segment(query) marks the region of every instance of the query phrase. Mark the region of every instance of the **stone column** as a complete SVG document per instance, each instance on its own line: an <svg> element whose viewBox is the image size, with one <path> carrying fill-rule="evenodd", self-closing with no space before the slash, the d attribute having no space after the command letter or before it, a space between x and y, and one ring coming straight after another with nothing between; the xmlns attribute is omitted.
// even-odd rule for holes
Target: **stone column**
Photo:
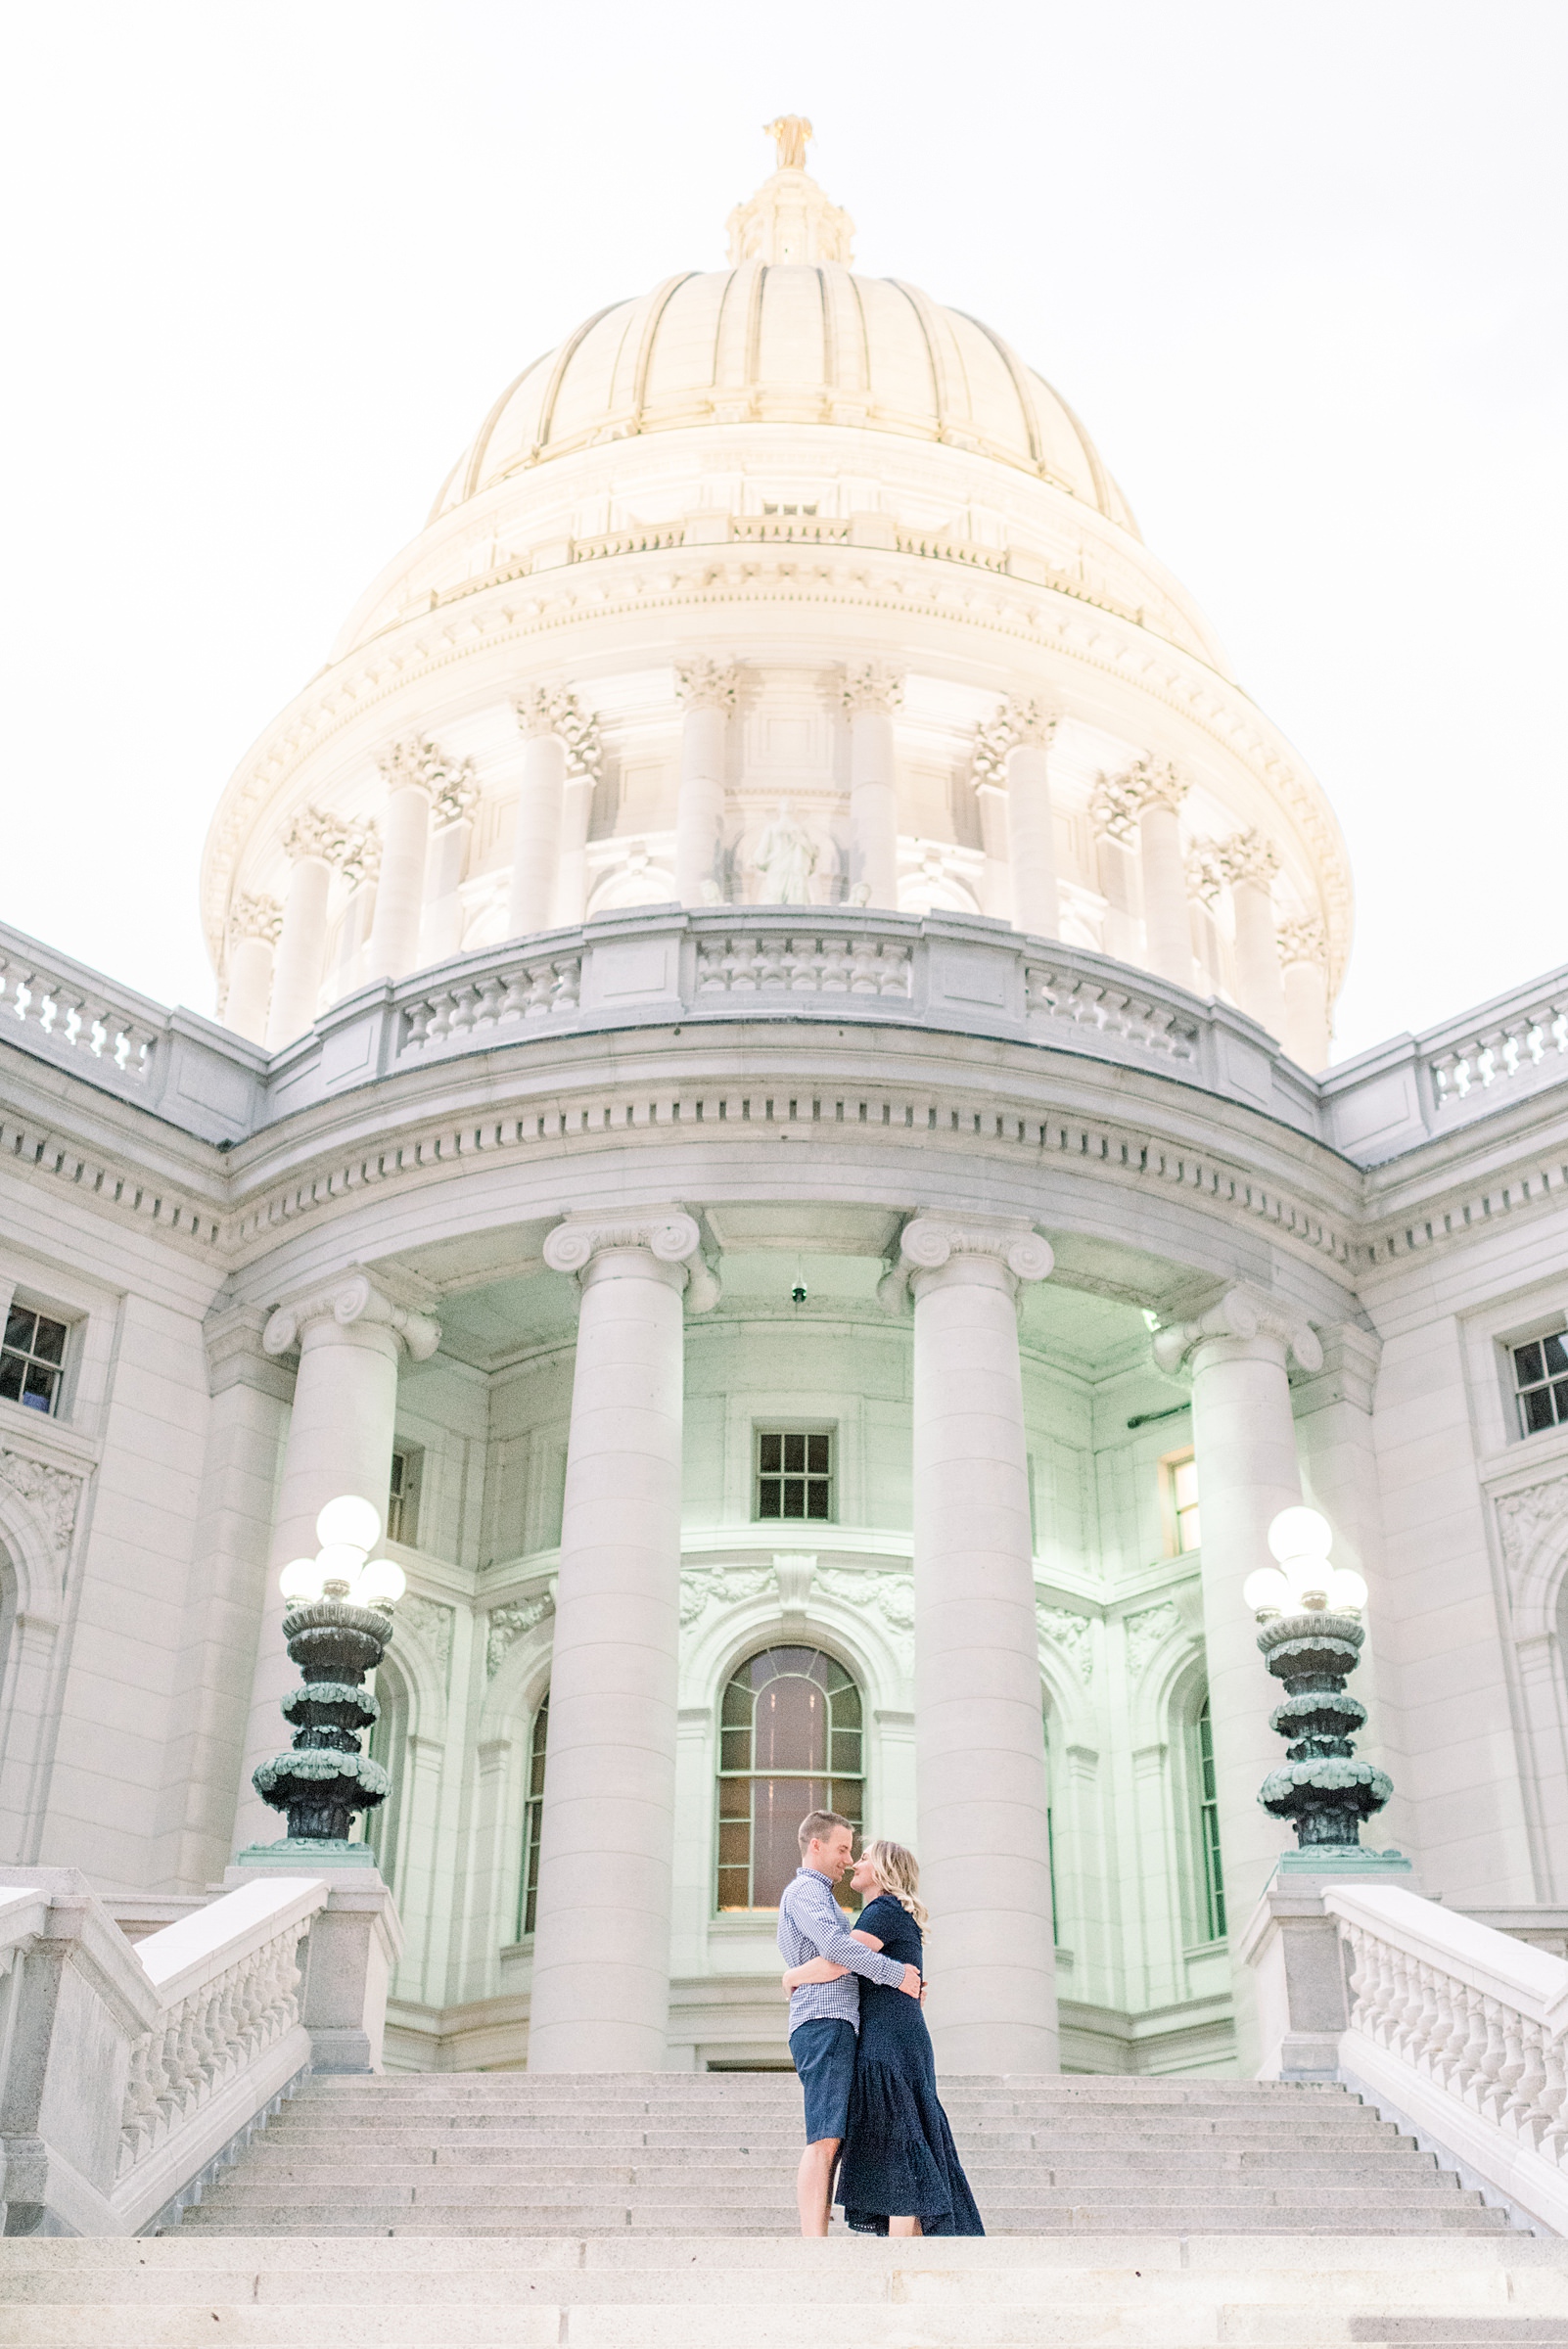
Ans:
<svg viewBox="0 0 1568 2349"><path fill-rule="evenodd" d="M316 1017L326 948L328 898L333 868L343 863L351 840L359 838L342 819L309 806L295 817L284 834L282 846L293 864L283 913L265 1038L268 1050L276 1051L308 1030Z"/></svg>
<svg viewBox="0 0 1568 2349"><path fill-rule="evenodd" d="M1133 857L1139 804L1123 776L1111 777L1100 771L1090 800L1089 814L1094 833L1099 884L1107 905L1101 944L1103 952L1125 962L1138 962L1141 943L1133 905Z"/></svg>
<svg viewBox="0 0 1568 2349"><path fill-rule="evenodd" d="M697 658L676 670L677 693L684 707L675 849L675 872L678 899L686 907L720 901L720 864L727 766L728 721L737 704L738 674L736 667Z"/></svg>
<svg viewBox="0 0 1568 2349"><path fill-rule="evenodd" d="M278 901L269 896L243 894L235 898L229 931L228 980L223 1021L232 1031L258 1044L265 1040L275 948L282 929L283 913Z"/></svg>
<svg viewBox="0 0 1568 2349"><path fill-rule="evenodd" d="M534 688L515 701L514 708L526 742L515 830L507 936L526 937L547 929L555 918L560 884L566 789L569 771L596 771L599 755L597 724L570 692Z"/></svg>
<svg viewBox="0 0 1568 2349"><path fill-rule="evenodd" d="M1195 981L1185 864L1180 839L1179 808L1189 787L1169 760L1143 758L1121 780L1137 810L1144 928L1144 967L1190 991Z"/></svg>
<svg viewBox="0 0 1568 2349"><path fill-rule="evenodd" d="M903 677L882 663L869 663L846 673L842 698L851 722L852 902L894 911L898 904L898 806L893 713L902 702Z"/></svg>
<svg viewBox="0 0 1568 2349"><path fill-rule="evenodd" d="M1227 1924L1239 1933L1288 1839L1286 1827L1268 1817L1257 1802L1258 1787L1279 1757L1278 1740L1268 1725L1274 1694L1256 1645L1256 1622L1241 1598L1244 1582L1256 1568L1270 1563L1267 1532L1276 1512L1302 1500L1286 1354L1311 1373L1322 1368L1322 1349L1301 1311L1238 1283L1196 1319L1161 1329L1154 1338L1155 1360L1169 1374L1190 1367L1194 1449L1199 1491L1204 1634ZM1250 1978L1239 1965L1232 1972L1244 2077L1258 2061L1250 2041Z"/></svg>
<svg viewBox="0 0 1568 2349"><path fill-rule="evenodd" d="M1014 927L1029 935L1054 939L1059 936L1060 922L1053 809L1050 798L1047 748L1056 718L1037 702L1014 700L1005 707L1012 739L1007 759L1007 825L1012 880Z"/></svg>
<svg viewBox="0 0 1568 2349"><path fill-rule="evenodd" d="M347 1493L368 1498L385 1519L394 1429L398 1360L405 1351L417 1359L427 1359L439 1345L439 1326L426 1315L395 1306L363 1272L351 1272L273 1312L260 1339L266 1356L283 1357L298 1348L300 1357L271 1541L236 1821L238 1845L276 1839L278 1815L261 1804L249 1783L253 1769L280 1747L280 1698L299 1679L284 1650L281 1626L286 1607L277 1589L278 1573L293 1557L315 1554L315 1518L327 1500Z"/></svg>
<svg viewBox="0 0 1568 2349"><path fill-rule="evenodd" d="M472 761L465 760L437 790L432 806L432 830L427 867L425 900L420 930L417 967L426 968L458 954L462 948L463 912L460 893L480 792Z"/></svg>
<svg viewBox="0 0 1568 2349"><path fill-rule="evenodd" d="M1276 1038L1284 1037L1285 1004L1270 885L1279 865L1274 850L1256 830L1246 830L1220 844L1219 854L1224 876L1230 882L1234 911L1236 983L1240 1007Z"/></svg>
<svg viewBox="0 0 1568 2349"><path fill-rule="evenodd" d="M463 790L473 785L472 761L453 762L431 738L417 733L394 743L379 763L388 787L385 835L373 923L367 950L365 980L400 979L418 966L433 804L440 792L451 784Z"/></svg>
<svg viewBox="0 0 1568 2349"><path fill-rule="evenodd" d="M1057 2024L1042 1700L1016 1309L1018 1284L1049 1273L1051 1249L1025 1224L922 1212L903 1230L899 1254L914 1299L913 1397L916 1755L922 1890L933 1919L929 2016L940 2068L960 2072L1045 2072L1057 2069Z"/></svg>
<svg viewBox="0 0 1568 2349"><path fill-rule="evenodd" d="M1327 944L1323 925L1313 918L1281 922L1277 936L1278 953L1282 971L1285 1049L1301 1068L1314 1075L1328 1066L1330 1039Z"/></svg>
<svg viewBox="0 0 1568 2349"><path fill-rule="evenodd" d="M661 1208L614 1221L573 1216L549 1232L543 1253L553 1269L579 1274L581 1293L556 1600L529 2050L530 2071L578 2072L660 2070L668 2019L677 1720L684 1292L699 1310L717 1301L717 1284L700 1258L698 1224L678 1208Z"/></svg>

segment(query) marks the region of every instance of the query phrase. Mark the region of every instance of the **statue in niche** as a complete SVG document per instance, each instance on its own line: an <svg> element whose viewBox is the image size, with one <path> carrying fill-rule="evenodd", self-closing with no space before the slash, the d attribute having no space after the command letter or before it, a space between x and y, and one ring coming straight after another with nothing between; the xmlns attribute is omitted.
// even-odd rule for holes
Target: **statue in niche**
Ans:
<svg viewBox="0 0 1568 2349"><path fill-rule="evenodd" d="M775 138L777 168L803 170L806 165L806 149L813 134L809 119L791 115L778 117L763 128L765 134Z"/></svg>
<svg viewBox="0 0 1568 2349"><path fill-rule="evenodd" d="M810 901L810 881L820 853L816 845L791 814L788 803L783 803L758 842L753 867L760 880L759 903L805 905Z"/></svg>

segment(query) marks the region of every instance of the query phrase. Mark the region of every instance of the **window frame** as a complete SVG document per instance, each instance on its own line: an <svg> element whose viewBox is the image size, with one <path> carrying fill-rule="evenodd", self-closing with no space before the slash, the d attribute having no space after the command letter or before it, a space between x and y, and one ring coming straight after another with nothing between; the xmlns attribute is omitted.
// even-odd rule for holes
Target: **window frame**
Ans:
<svg viewBox="0 0 1568 2349"><path fill-rule="evenodd" d="M1194 1445L1190 1442L1180 1449L1161 1455L1159 1463L1161 1512L1166 1555L1171 1558L1187 1558L1201 1555L1201 1483L1198 1479ZM1178 1504L1176 1493L1177 1471L1191 1465L1198 1488L1189 1507L1199 1513L1199 1540L1188 1548L1183 1547L1181 1540L1183 1508Z"/></svg>
<svg viewBox="0 0 1568 2349"><path fill-rule="evenodd" d="M1568 1356L1568 1315L1553 1313L1548 1324L1499 1337L1499 1342L1503 1359L1503 1383L1507 1401L1509 1438L1512 1443L1528 1443L1539 1437L1556 1434L1568 1428L1568 1400L1559 1406L1556 1391L1559 1387L1568 1388L1568 1370L1552 1373L1547 1369L1543 1356L1543 1376L1520 1388L1518 1355L1531 1346L1542 1348L1554 1339ZM1544 1392L1551 1399L1554 1412L1560 1407L1562 1414L1540 1428L1526 1425L1525 1402L1526 1392Z"/></svg>
<svg viewBox="0 0 1568 2349"><path fill-rule="evenodd" d="M516 1942L521 1943L531 1938L535 1928L539 1855L542 1836L542 1810L546 1779L550 1686L547 1682L533 1710L525 1759L522 1852L516 1918Z"/></svg>
<svg viewBox="0 0 1568 2349"><path fill-rule="evenodd" d="M720 1924L742 1924L777 1915L777 1907L721 1907L719 1877L729 1864L723 1860L722 1829L729 1823L721 1807L724 1784L752 1784L759 1778L794 1778L804 1784L827 1787L829 1808L843 1808L831 1799L841 1785L853 1784L859 1790L858 1818L853 1830L857 1858L867 1814L870 1704L862 1674L835 1648L810 1635L793 1639L782 1634L747 1645L721 1675L715 1706L715 1745L712 1776L714 1832L713 1858L709 1872L710 1916ZM755 1710L749 1732L751 1760L744 1771L724 1769L725 1699L735 1680L761 1657L783 1651L817 1655L845 1674L860 1707L858 1772L833 1770L833 1727L830 1712L827 1765L823 1772L762 1771L755 1767ZM755 1814L748 1806L748 1893L755 1891ZM843 1884L834 1890L840 1906L856 1914L861 1902ZM834 1691L823 1690L831 1703Z"/></svg>
<svg viewBox="0 0 1568 2349"><path fill-rule="evenodd" d="M1211 1695L1204 1683L1186 1722L1186 1761L1193 1922L1199 1933L1195 1948L1215 1948L1227 1941L1228 1932L1222 1846L1220 1830L1217 1779L1213 1755Z"/></svg>
<svg viewBox="0 0 1568 2349"><path fill-rule="evenodd" d="M1 1402L34 1418L61 1424L68 1423L73 1400L80 1329L85 1317L46 1299L20 1283L8 1289L0 1282L0 1300L5 1310L0 1314L0 1356L32 1363L55 1373L55 1389L49 1409L39 1410L19 1397L0 1397ZM44 1319L63 1330L60 1358L55 1363L32 1350L7 1347L4 1340L13 1314L31 1313L34 1322L33 1337L35 1343L37 1322Z"/></svg>
<svg viewBox="0 0 1568 2349"><path fill-rule="evenodd" d="M408 1548L417 1548L423 1479L424 1448L404 1441L393 1441L386 1515L388 1541ZM400 1460L403 1472L402 1491L396 1491L395 1466ZM394 1503L400 1503L396 1531L392 1523Z"/></svg>
<svg viewBox="0 0 1568 2349"><path fill-rule="evenodd" d="M768 1417L752 1420L750 1478L750 1523L771 1527L807 1529L839 1523L840 1443L837 1421ZM761 1513L761 1447L767 1438L786 1439L793 1436L825 1438L828 1448L828 1468L823 1479L827 1488L827 1508L825 1516L764 1516ZM807 1503L816 1473L807 1468L799 1472L806 1478ZM781 1483L791 1473L782 1467L776 1472Z"/></svg>

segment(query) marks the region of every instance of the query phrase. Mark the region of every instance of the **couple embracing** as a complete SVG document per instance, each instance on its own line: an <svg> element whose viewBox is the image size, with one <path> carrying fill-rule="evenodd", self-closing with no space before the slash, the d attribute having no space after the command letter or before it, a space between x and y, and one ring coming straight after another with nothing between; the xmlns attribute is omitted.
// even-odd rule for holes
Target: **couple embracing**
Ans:
<svg viewBox="0 0 1568 2349"><path fill-rule="evenodd" d="M852 2231L897 2235L985 2234L936 2091L933 2050L921 2006L924 1911L917 1898L919 1868L911 1853L889 1841L875 1841L853 1863L853 1828L835 1813L809 1814L798 1830L802 1865L780 1901L778 1943L789 1968L782 1979L790 1998L790 2049L805 2094L807 2146L797 2183L802 2234L826 2235L831 2199L839 2200ZM853 1865L852 1885L867 1902L853 1930L834 1899L833 1886Z"/></svg>

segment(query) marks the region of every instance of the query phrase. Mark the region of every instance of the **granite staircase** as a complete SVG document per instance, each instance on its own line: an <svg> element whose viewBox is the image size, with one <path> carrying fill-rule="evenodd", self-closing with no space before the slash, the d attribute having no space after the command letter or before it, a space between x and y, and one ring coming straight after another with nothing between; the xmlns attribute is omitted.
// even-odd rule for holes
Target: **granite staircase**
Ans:
<svg viewBox="0 0 1568 2349"><path fill-rule="evenodd" d="M827 2326L901 2349L1204 2349L1222 2342L1275 2349L1424 2344L1426 2349L1568 2349L1568 2242L1520 2234L1344 2090L1189 2080L948 2079L944 2096L991 2234L986 2240L799 2239L792 2233L801 2095L788 2075L540 2077L477 2074L312 2081L181 2221L154 2239L14 2239L0 2244L0 2349L185 2349L199 2341L273 2349L798 2349Z"/></svg>

